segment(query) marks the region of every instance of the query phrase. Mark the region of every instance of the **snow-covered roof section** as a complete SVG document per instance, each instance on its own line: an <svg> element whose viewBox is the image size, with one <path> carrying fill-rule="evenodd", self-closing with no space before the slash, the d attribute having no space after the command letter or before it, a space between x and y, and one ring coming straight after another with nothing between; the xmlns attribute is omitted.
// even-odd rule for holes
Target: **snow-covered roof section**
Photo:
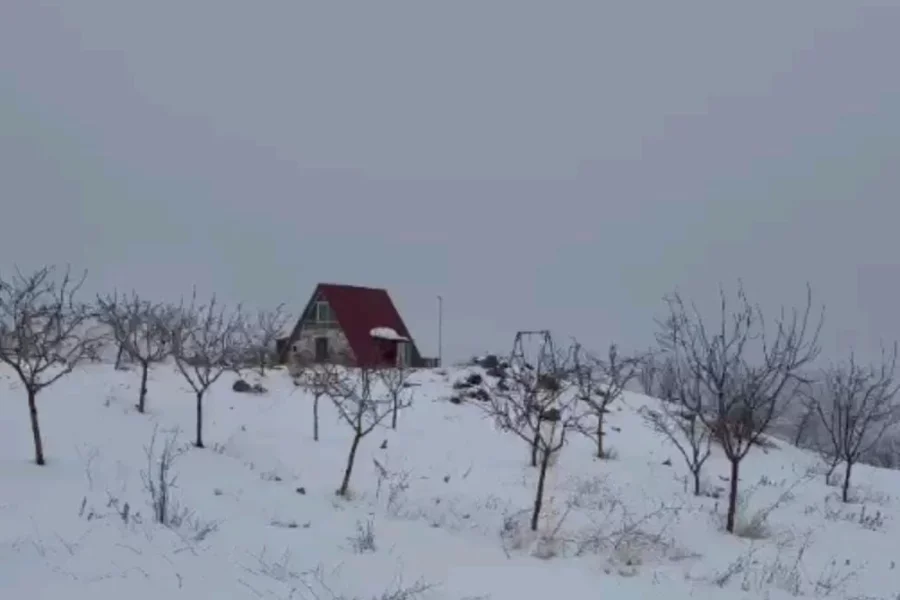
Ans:
<svg viewBox="0 0 900 600"><path fill-rule="evenodd" d="M370 336L377 339L402 342L408 342L409 338L400 335L397 331L390 327L377 327L370 330Z"/></svg>

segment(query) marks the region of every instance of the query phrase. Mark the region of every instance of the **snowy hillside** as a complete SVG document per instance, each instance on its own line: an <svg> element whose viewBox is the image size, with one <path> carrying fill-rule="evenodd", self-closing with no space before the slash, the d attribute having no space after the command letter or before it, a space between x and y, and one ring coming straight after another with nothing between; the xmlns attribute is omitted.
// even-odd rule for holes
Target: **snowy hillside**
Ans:
<svg viewBox="0 0 900 600"><path fill-rule="evenodd" d="M537 470L528 465L527 447L516 436L498 431L473 399L450 403L451 386L467 372L417 372L413 407L400 414L397 430L379 428L361 442L347 499L336 496L350 447L351 432L329 401L321 401L321 440L313 441L311 396L278 370L260 381L269 391L260 395L235 393L226 374L205 401L205 449L193 449L194 396L173 366L158 366L150 375L147 415L135 412L139 375L99 364L82 367L38 396L48 465L34 466L25 394L10 371L0 370L0 586L6 598L120 599L201 598L404 598L524 600L531 598L768 598L811 597L892 599L900 595L899 473L860 466L854 476L856 504L841 505L836 488L827 486L816 457L779 442L775 448L755 449L742 466L740 519L753 524L757 540L725 535L722 525L727 466L717 449L705 469L705 497L692 496L687 471L674 448L647 425L641 413L657 401L631 393L613 404L608 425L612 459L595 460L590 442L574 436L550 469L540 540L528 536L527 521ZM184 449L171 468L178 475L170 506L171 528L155 524L146 477L159 469L145 451L155 433L154 458L178 429L177 446Z"/></svg>

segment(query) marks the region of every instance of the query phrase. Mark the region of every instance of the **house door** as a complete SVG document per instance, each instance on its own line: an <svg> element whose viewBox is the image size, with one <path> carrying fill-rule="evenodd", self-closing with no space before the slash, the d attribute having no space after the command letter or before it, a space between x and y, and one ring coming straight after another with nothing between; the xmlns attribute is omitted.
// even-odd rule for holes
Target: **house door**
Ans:
<svg viewBox="0 0 900 600"><path fill-rule="evenodd" d="M315 362L321 363L327 361L329 352L328 351L328 337L316 337L315 340Z"/></svg>

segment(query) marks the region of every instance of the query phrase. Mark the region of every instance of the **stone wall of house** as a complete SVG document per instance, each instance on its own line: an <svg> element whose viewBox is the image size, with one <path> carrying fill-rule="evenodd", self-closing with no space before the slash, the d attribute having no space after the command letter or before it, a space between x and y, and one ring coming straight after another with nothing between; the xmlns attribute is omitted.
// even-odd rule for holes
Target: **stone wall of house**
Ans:
<svg viewBox="0 0 900 600"><path fill-rule="evenodd" d="M290 351L291 358L290 363L295 364L308 364L314 362L315 356L315 338L324 337L328 339L328 345L331 362L345 364L354 362L353 353L345 334L339 327L324 327L312 325L303 325L299 334Z"/></svg>

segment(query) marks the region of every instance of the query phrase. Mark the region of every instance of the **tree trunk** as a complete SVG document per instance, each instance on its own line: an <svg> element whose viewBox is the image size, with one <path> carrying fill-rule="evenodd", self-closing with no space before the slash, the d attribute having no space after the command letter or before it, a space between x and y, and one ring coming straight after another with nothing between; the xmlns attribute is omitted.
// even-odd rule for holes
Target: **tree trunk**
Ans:
<svg viewBox="0 0 900 600"><path fill-rule="evenodd" d="M692 471L694 482L694 496L701 496L701 486L700 469L698 468Z"/></svg>
<svg viewBox="0 0 900 600"><path fill-rule="evenodd" d="M738 495L739 461L731 459L731 471L728 509L726 523L726 531L733 534L735 526Z"/></svg>
<svg viewBox="0 0 900 600"><path fill-rule="evenodd" d="M842 489L842 501L845 503L849 503L850 499L849 498L850 481L853 462L852 460L847 460L846 465L845 476Z"/></svg>
<svg viewBox="0 0 900 600"><path fill-rule="evenodd" d="M198 448L204 448L202 435L203 413L203 397L204 391L196 392L196 435L195 446Z"/></svg>
<svg viewBox="0 0 900 600"><path fill-rule="evenodd" d="M793 443L795 447L799 448L802 441L807 428L811 413L807 411L804 415L797 427L794 434Z"/></svg>
<svg viewBox="0 0 900 600"><path fill-rule="evenodd" d="M538 454L540 438L540 421L535 431L534 436L532 440L531 447L531 467L538 467Z"/></svg>
<svg viewBox="0 0 900 600"><path fill-rule="evenodd" d="M319 418L318 414L319 404L320 397L318 395L314 397L313 410L313 425L314 441L319 441Z"/></svg>
<svg viewBox="0 0 900 600"><path fill-rule="evenodd" d="M549 465L551 453L545 450L540 464L540 469L533 509L531 520L531 531L537 531L539 523L539 518L543 503L543 498L546 479L546 475Z"/></svg>
<svg viewBox="0 0 900 600"><path fill-rule="evenodd" d="M393 430L397 430L398 406L398 397L394 396L393 400L392 415L392 419L391 426Z"/></svg>
<svg viewBox="0 0 900 600"><path fill-rule="evenodd" d="M120 370L121 368L122 360L124 352L124 344L119 343L118 348L117 355L114 370Z"/></svg>
<svg viewBox="0 0 900 600"><path fill-rule="evenodd" d="M142 362L141 369L142 369L141 376L141 380L139 398L137 409L139 413L145 413L145 403L147 392L147 386L149 363L145 362Z"/></svg>
<svg viewBox="0 0 900 600"><path fill-rule="evenodd" d="M357 450L362 436L357 432L354 436L341 486L337 492L339 496L346 497L349 488L349 484Z"/></svg>
<svg viewBox="0 0 900 600"><path fill-rule="evenodd" d="M603 426L603 410L602 407L598 414L598 419L596 432L597 442L597 458L601 458L601 459L605 457L603 437L604 437Z"/></svg>
<svg viewBox="0 0 900 600"><path fill-rule="evenodd" d="M40 466L45 465L45 461L42 441L38 417L38 413L36 403L36 392L32 390L28 390L28 400L31 426L33 437L35 452L35 463Z"/></svg>

